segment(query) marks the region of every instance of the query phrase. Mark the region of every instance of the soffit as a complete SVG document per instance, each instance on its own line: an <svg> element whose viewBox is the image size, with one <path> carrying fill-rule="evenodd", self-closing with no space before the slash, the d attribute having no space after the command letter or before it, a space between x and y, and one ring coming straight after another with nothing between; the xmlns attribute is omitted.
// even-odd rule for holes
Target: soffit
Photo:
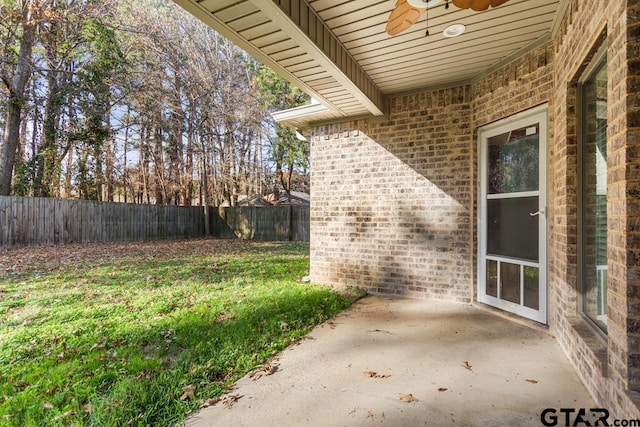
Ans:
<svg viewBox="0 0 640 427"><path fill-rule="evenodd" d="M496 64L524 49L552 32L560 0L511 0L501 6L480 12L459 9L452 5L448 9L444 9L444 3L428 10L428 20L429 36L425 36L427 25L427 14L423 12L420 21L404 32L394 37L387 35L384 30L388 16L395 4L394 0L371 2L365 0L347 1L313 0L309 3L382 92L388 94L453 84L470 80ZM453 23L463 23L466 27L465 33L456 38L445 38L441 32Z"/></svg>
<svg viewBox="0 0 640 427"><path fill-rule="evenodd" d="M173 0L252 55L307 92L328 108L313 120L372 114L383 115L385 97L402 92L453 85L472 80L506 59L523 52L551 33L555 25L561 0L511 0L499 7L480 12L459 9L452 5L446 10L442 4L428 10L429 36L425 36L428 15L423 13L417 24L393 38L385 33L386 20L395 6L395 0ZM465 34L455 38L443 38L442 31L453 22L466 25Z"/></svg>
<svg viewBox="0 0 640 427"><path fill-rule="evenodd" d="M328 108L318 118L325 119L365 114L382 115L385 106L382 94L310 6L302 0L279 1L263 0L173 0L178 4L259 60L308 93Z"/></svg>

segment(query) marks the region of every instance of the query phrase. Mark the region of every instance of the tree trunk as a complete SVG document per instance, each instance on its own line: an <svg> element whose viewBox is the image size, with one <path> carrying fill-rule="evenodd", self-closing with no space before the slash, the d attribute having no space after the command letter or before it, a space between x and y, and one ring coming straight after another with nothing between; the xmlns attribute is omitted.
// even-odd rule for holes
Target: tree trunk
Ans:
<svg viewBox="0 0 640 427"><path fill-rule="evenodd" d="M106 146L104 152L105 171L103 179L104 179L104 186L103 190L105 195L103 198L104 201L113 202L114 200L115 186L115 162L117 145L110 130L111 112L108 108L105 114L105 121L109 134L105 142Z"/></svg>
<svg viewBox="0 0 640 427"><path fill-rule="evenodd" d="M154 143L153 147L154 165L155 200L155 204L162 205L166 203L164 197L166 193L166 189L164 177L164 160L162 142L162 135L160 127L160 124L156 124L154 128Z"/></svg>
<svg viewBox="0 0 640 427"><path fill-rule="evenodd" d="M127 123L125 130L123 148L123 176L122 180L123 184L123 191L124 203L128 202L127 192L128 194L128 151L129 139L130 125ZM131 108L129 104L127 106L126 120L128 121L130 117Z"/></svg>
<svg viewBox="0 0 640 427"><path fill-rule="evenodd" d="M205 232L205 236L209 236L211 234L210 227L209 209L210 209L208 182L207 169L206 155L203 143L202 164L202 181L203 199L204 218Z"/></svg>
<svg viewBox="0 0 640 427"><path fill-rule="evenodd" d="M190 123L187 138L186 157L184 177L184 193L183 198L185 206L192 206L193 192L193 160L194 162L193 144L194 132L193 127Z"/></svg>
<svg viewBox="0 0 640 427"><path fill-rule="evenodd" d="M141 192L140 203L145 203L150 204L150 194L151 190L149 184L149 178L150 174L149 167L149 151L148 153L149 135L150 130L146 124L141 130L140 153L139 167L140 165L139 174L142 178L141 185Z"/></svg>
<svg viewBox="0 0 640 427"><path fill-rule="evenodd" d="M63 153L63 157L67 156L66 161L65 177L64 188L65 197L71 198L73 190L73 163L74 159L73 150L74 144L69 138L65 148L65 153ZM76 132L78 127L77 123L77 119L73 105L70 101L67 106L68 122L68 130L71 132Z"/></svg>
<svg viewBox="0 0 640 427"><path fill-rule="evenodd" d="M49 197L52 195L52 189L57 183L54 181L56 177L55 169L57 168L57 139L58 119L61 107L59 82L53 71L49 71L47 78L48 91L46 100L42 136L42 142L37 155L37 165L34 183L34 196Z"/></svg>
<svg viewBox="0 0 640 427"><path fill-rule="evenodd" d="M7 121L3 137L2 151L0 151L0 196L8 196L11 192L12 177L15 164L17 149L20 139L20 129L22 109L25 102L25 90L31 74L30 64L35 36L35 27L31 20L30 7L23 7L22 25L23 29L17 66L12 82L8 82L9 100L7 110Z"/></svg>
<svg viewBox="0 0 640 427"><path fill-rule="evenodd" d="M8 115L7 125L3 136L4 142L0 156L0 196L10 196L13 171L15 164L16 155L20 137L21 109L22 101L12 95L8 107Z"/></svg>

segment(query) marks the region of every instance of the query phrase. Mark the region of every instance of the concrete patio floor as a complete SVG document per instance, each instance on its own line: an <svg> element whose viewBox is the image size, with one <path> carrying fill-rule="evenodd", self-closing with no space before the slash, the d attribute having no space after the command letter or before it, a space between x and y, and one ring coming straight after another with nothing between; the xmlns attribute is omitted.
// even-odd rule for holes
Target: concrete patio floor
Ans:
<svg viewBox="0 0 640 427"><path fill-rule="evenodd" d="M278 369L271 375L256 375L243 377L229 394L240 397L230 406L221 401L190 416L186 423L187 427L226 426L363 426L375 425L398 426L541 426L541 413L546 408L590 408L596 406L554 338L543 330L514 322L476 306L435 301L368 297L357 302L347 311L312 331L307 338L285 350L276 361ZM559 425L564 425L564 414L558 413Z"/></svg>

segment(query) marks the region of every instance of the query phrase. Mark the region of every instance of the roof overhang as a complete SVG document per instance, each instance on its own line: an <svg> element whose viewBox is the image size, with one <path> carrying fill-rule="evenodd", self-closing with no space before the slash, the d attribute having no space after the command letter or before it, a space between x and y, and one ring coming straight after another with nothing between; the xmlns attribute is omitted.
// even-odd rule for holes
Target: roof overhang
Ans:
<svg viewBox="0 0 640 427"><path fill-rule="evenodd" d="M332 117L343 117L355 114L368 113L375 116L383 115L384 102L382 94L354 59L305 0L284 1L260 0L232 1L226 0L174 0L179 5L272 69L322 103L331 113Z"/></svg>
<svg viewBox="0 0 640 427"><path fill-rule="evenodd" d="M300 129L308 127L310 123L340 120L349 117L381 117L387 114L387 99L398 94L470 83L504 63L524 53L548 38L558 27L559 18L568 4L568 0L510 0L501 6L480 12L435 6L429 10L428 22L424 14L418 23L398 36L392 37L385 33L386 22L397 0L225 0L173 0L178 4L263 63L319 101L321 105L309 105L272 114L275 120ZM449 25L462 22L468 30L461 36L453 39L442 37L441 31ZM427 21L430 35L425 37Z"/></svg>
<svg viewBox="0 0 640 427"><path fill-rule="evenodd" d="M270 114L277 123L283 123L288 125L301 131L307 129L309 121L317 121L330 120L338 118L331 110L324 105L312 99L312 103L305 105L285 110L278 111Z"/></svg>

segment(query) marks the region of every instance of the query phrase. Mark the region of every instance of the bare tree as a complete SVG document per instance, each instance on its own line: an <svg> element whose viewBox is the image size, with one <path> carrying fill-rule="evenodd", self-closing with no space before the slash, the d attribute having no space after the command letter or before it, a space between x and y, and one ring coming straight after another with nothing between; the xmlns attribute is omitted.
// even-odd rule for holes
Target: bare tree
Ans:
<svg viewBox="0 0 640 427"><path fill-rule="evenodd" d="M276 140L275 126L267 120L269 111L276 104L264 102L263 91L258 85L260 69L248 55L168 0L111 0L100 2L77 0L0 0L4 20L0 24L0 79L0 97L9 101L0 104L0 129L3 135L0 148L0 194L8 194L13 190L22 195L78 197L100 200L133 200L140 203L181 204L236 204L241 196L262 191L274 170L267 171L267 158L281 159L272 164L278 171L281 183L287 182L285 171L286 157L266 152L282 146L262 142ZM299 167L288 175L289 189Z"/></svg>

